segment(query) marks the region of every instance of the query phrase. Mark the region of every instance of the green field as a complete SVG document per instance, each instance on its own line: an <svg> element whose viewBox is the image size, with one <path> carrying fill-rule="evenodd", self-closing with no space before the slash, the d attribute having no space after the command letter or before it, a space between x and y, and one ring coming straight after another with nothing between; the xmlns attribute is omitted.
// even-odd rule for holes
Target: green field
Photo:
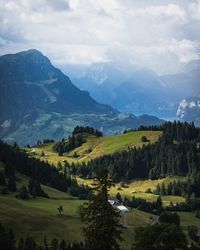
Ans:
<svg viewBox="0 0 200 250"><path fill-rule="evenodd" d="M31 235L39 242L43 241L45 236L49 242L52 238L64 239L69 242L80 241L83 239L81 231L82 227L79 214L79 208L84 202L73 197L67 194L46 186L42 186L45 192L47 192L50 198L40 198L25 200L15 199L15 193L11 193L7 195L0 194L0 223L13 229L17 238L22 236ZM156 131L138 131L111 137L107 137L99 138L92 136L88 138L86 143L67 154L60 156L52 150L53 143L37 146L30 148L25 148L28 154L42 160L46 160L56 166L59 161L62 163L64 159L70 162L77 162L86 161L106 154L110 154L118 151L125 150L132 147L138 147L142 146L141 137L144 135L151 141L147 143L153 143L157 141L162 132ZM150 188L153 192L157 185L163 183L166 185L175 180L184 180L184 178L176 177L170 177L157 180L135 180L128 182L118 183L111 187L109 195L114 196L119 192L122 197L126 197L132 198L133 196L142 198L151 201L156 200L158 196L154 194L145 192ZM134 239L134 231L136 227L148 225L152 224L157 218L156 216L136 209L129 210L128 217L128 228L123 229L123 235L124 241L122 244L124 250L130 249ZM200 219L196 218L194 213L179 213L181 220L181 225L186 231L187 225L197 225L200 229ZM175 203L184 201L184 197L174 196L162 196L163 205L166 206L171 202ZM17 188L28 184L28 178L18 173L17 176ZM91 185L93 180L86 180L76 177L79 184ZM64 209L63 215L59 215L57 209L61 204ZM0 172L3 168L3 164L0 163ZM74 157L75 152L79 157ZM42 151L44 152L45 156L42 156ZM2 187L0 187L1 192Z"/></svg>
<svg viewBox="0 0 200 250"><path fill-rule="evenodd" d="M4 225L13 229L16 235L17 239L28 234L33 236L38 242L42 242L46 235L48 241L52 240L53 238L64 239L69 242L80 241L82 240L81 225L80 219L78 211L80 205L84 203L84 201L76 199L67 194L46 186L42 186L45 192L48 192L50 199L42 198L38 198L27 200L15 199L15 193L4 195L0 195L0 222ZM143 226L151 224L156 220L156 216L136 209L131 209L127 216L128 222L128 228L123 230L123 237L125 241L122 242L123 248L126 250L130 249L131 245L134 240L134 229L139 226ZM187 225L197 225L200 229L200 219L196 218L194 213L185 213L179 213L181 220L181 225L186 231ZM17 184L18 188L23 185L27 185L27 179L24 175L17 174ZM64 209L64 213L62 215L58 215L57 209L61 204ZM169 197L165 197L162 199L169 198ZM173 197L177 200L178 197Z"/></svg>
<svg viewBox="0 0 200 250"><path fill-rule="evenodd" d="M146 193L146 190L150 188L152 192L155 190L157 185L163 183L165 184L165 186L170 182L180 180L184 181L184 177L168 177L166 178L155 180L135 180L128 182L121 182L113 185L110 189L109 194L114 197L119 192L122 197L126 197L131 198L134 196L138 198L142 198L147 200L151 202L156 200L159 196L152 193ZM175 196L171 195L172 196L163 196L162 198L163 204L164 206L168 206L171 202L175 204L178 202L178 203L186 201L185 200L185 198L179 196ZM86 180L79 177L76 178L79 184L88 185L88 186L92 186L93 180Z"/></svg>
<svg viewBox="0 0 200 250"><path fill-rule="evenodd" d="M15 198L16 193L12 193L5 195L0 194L0 222L7 227L13 229L18 240L22 236L31 235L39 242L43 241L45 236L49 242L52 238L64 239L69 242L79 241L83 240L81 228L82 228L78 211L81 204L82 204L86 201L79 200L67 194L46 186L41 186L49 195L50 199L42 198L32 198L29 200L21 200ZM143 226L151 224L156 220L157 216L135 209L129 211L127 218L128 222L128 228L123 229L123 235L124 241L122 244L124 250L129 250L134 240L134 229L139 226ZM149 187L153 188L157 183L162 181L166 183L173 179L167 178L162 180L152 181L148 180L144 181L137 181L129 183L125 189L126 191L131 188L135 188L136 193L134 193L134 196L145 198L149 200L154 200L157 196L151 194L147 194L142 191ZM179 213L181 220L181 226L186 230L188 225L197 225L200 229L200 219L195 218L195 213L188 213ZM17 187L19 188L24 185L28 185L28 178L20 174L17 174ZM162 199L165 206L171 201L177 202L183 201L183 197L171 196L167 196ZM61 204L64 209L64 213L59 216L57 209ZM112 191L115 196L115 191L119 191L116 186ZM0 165L0 172L3 168L2 162ZM0 187L1 192L2 187Z"/></svg>
<svg viewBox="0 0 200 250"><path fill-rule="evenodd" d="M97 157L107 154L111 154L119 151L126 150L129 148L142 146L143 144L153 143L157 141L159 137L162 133L161 131L138 131L134 132L131 132L114 136L104 137L97 137L91 136L87 138L87 142L81 146L73 150L68 153L66 153L62 156L58 156L58 154L52 150L53 143L38 146L30 148L24 148L28 154L49 162L57 165L58 161L63 162L61 161L66 160L69 162L79 162L84 161L86 162ZM144 143L140 140L142 136L146 136L150 142ZM41 156L43 151L46 156ZM74 157L75 153L79 157Z"/></svg>
<svg viewBox="0 0 200 250"><path fill-rule="evenodd" d="M50 199L42 198L32 198L28 200L21 200L15 198L16 193L12 193L5 195L0 194L0 223L9 228L13 229L17 239L28 234L33 236L38 242L43 242L45 236L49 242L52 238L64 239L69 242L80 242L83 238L81 229L82 227L78 211L81 204L82 204L86 201L79 200L67 194L46 186L42 186L45 192L49 194ZM144 212L133 209L128 215L128 228L123 230L123 237L125 240L122 244L124 249L129 249L133 241L134 231L135 227L150 224L154 221L156 217ZM24 185L28 185L28 179L24 176L20 174L17 174L17 187L19 188ZM61 204L64 209L64 213L59 216L57 209ZM0 185L0 191L2 188ZM1 163L0 170L2 167Z"/></svg>

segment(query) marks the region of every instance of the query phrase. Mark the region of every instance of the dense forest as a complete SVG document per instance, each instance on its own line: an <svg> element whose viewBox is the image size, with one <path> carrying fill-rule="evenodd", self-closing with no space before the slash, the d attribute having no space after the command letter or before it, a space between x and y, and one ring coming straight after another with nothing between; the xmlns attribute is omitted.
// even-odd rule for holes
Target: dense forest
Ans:
<svg viewBox="0 0 200 250"><path fill-rule="evenodd" d="M138 130L162 130L163 134L155 144L149 144L139 148L131 148L127 151L118 152L111 155L106 155L92 160L86 164L84 163L76 164L72 164L71 168L74 174L76 174L84 178L94 178L96 170L102 166L107 166L111 177L114 182L117 182L124 179L129 180L137 178L145 178L156 179L168 176L187 176L189 179L189 184L185 188L185 192L194 193L198 196L200 196L200 191L199 187L200 179L200 128L195 127L193 123L183 123L174 121L176 122L168 122L158 127L156 126L146 127L142 126Z"/></svg>
<svg viewBox="0 0 200 250"><path fill-rule="evenodd" d="M88 126L85 127L81 126L76 126L73 131L71 136L68 137L68 139L62 139L62 141L61 142L57 142L53 147L53 149L61 155L66 152L68 152L76 148L81 146L82 144L86 142L86 139L88 135L92 135L97 137L101 137L103 136L102 132L98 130Z"/></svg>
<svg viewBox="0 0 200 250"><path fill-rule="evenodd" d="M16 171L29 177L30 179L29 185L28 189L29 189L31 195L35 195L47 197L48 195L41 190L40 183L57 189L61 191L65 192L69 191L72 195L79 196L82 198L86 197L90 191L90 189L86 187L82 186L78 186L76 180L69 175L67 175L66 170L62 171L54 166L48 163L35 158L31 158L22 150L20 150L16 144L12 146L0 141L0 161L5 164L5 171L0 173L0 181L1 185L8 186L8 191L15 192L16 190ZM25 189L21 190L23 195L27 192Z"/></svg>

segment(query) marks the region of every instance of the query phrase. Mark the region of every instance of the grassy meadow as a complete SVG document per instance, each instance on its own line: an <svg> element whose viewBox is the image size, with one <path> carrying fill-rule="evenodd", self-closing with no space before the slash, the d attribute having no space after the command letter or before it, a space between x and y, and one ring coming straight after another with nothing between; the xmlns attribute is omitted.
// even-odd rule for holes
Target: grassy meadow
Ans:
<svg viewBox="0 0 200 250"><path fill-rule="evenodd" d="M13 229L17 238L24 236L28 234L33 236L38 242L42 242L45 236L49 242L52 238L64 239L69 242L81 241L83 238L81 229L82 229L79 213L79 208L85 201L76 199L68 194L46 186L42 186L44 190L49 195L49 199L45 198L32 198L28 200L20 200L15 197L16 193L10 193L6 195L0 194L0 223ZM29 148L24 148L29 155L48 162L56 166L59 161L62 163L66 159L69 163L75 162L88 161L102 155L109 154L123 150L127 150L132 147L139 147L146 143L141 142L141 136L147 136L149 143L153 143L157 141L162 132L158 131L137 131L115 136L99 138L92 136L88 138L86 143L70 152L60 156L52 150L53 143L36 146ZM133 196L142 198L151 201L156 200L158 196L152 193L146 193L148 188L153 192L158 184L167 184L175 180L184 180L180 177L169 177L157 180L135 180L128 182L121 182L113 185L110 190L110 195L114 197L118 192L124 197L132 198ZM124 241L122 244L124 250L130 249L134 239L134 229L139 226L151 225L157 218L156 216L136 209L131 209L127 216L128 224L128 228L123 229L123 235ZM187 225L197 225L200 229L200 219L195 218L195 213L184 212L180 212L181 225L186 231ZM171 202L175 203L184 201L184 197L174 196L162 196L163 205L166 206ZM24 185L28 186L28 177L17 173L17 187L19 188ZM94 180L87 180L76 177L78 183L91 186ZM64 209L63 215L59 215L57 209L61 204ZM3 164L0 162L0 171L3 171ZM74 157L75 153L79 157ZM41 155L43 150L44 156ZM0 185L0 192L2 188Z"/></svg>
<svg viewBox="0 0 200 250"><path fill-rule="evenodd" d="M135 180L128 182L121 182L113 185L110 189L109 194L114 197L119 192L122 197L126 197L131 198L134 196L138 198L142 198L147 200L151 202L156 200L159 196L152 193L147 193L146 194L147 189L151 189L152 192L155 190L157 185L160 184L164 183L166 185L170 182L176 181L179 180L184 180L184 178L182 177L168 177L166 178L155 180ZM162 198L163 204L164 206L168 206L171 202L175 204L178 202L178 203L186 201L184 200L186 199L180 196L176 196L170 195L172 196L163 196ZM93 180L86 180L79 177L76 178L79 184L83 184L85 185L92 186L93 182Z"/></svg>
<svg viewBox="0 0 200 250"><path fill-rule="evenodd" d="M84 161L86 162L97 157L107 154L111 154L120 151L124 150L128 150L128 148L139 147L145 144L150 143L155 143L158 139L162 132L160 131L137 131L135 132L131 132L114 136L103 137L99 137L91 136L87 138L87 142L81 146L73 150L68 153L66 153L62 156L58 156L58 153L53 151L52 148L54 143L45 144L29 148L24 148L29 155L39 158L42 160L46 160L52 164L57 165L58 161L62 162L64 159L70 163L75 162L80 162ZM141 139L142 136L146 136L149 142L142 142ZM42 151L44 152L44 156L42 156Z"/></svg>
<svg viewBox="0 0 200 250"><path fill-rule="evenodd" d="M81 241L83 238L81 229L82 229L79 213L79 208L85 201L76 199L68 194L46 186L41 187L49 194L49 199L45 198L32 198L28 200L20 200L15 197L16 193L10 193L6 195L0 194L0 223L13 229L18 240L21 236L32 235L38 242L42 242L45 236L49 242L52 238L64 239L69 242ZM128 228L123 229L123 235L124 241L121 243L124 250L130 250L132 244L134 240L134 231L136 227L141 226L150 225L156 220L157 216L135 209L129 211L127 216ZM153 189L158 183L164 182L167 183L173 179L167 178L162 180L152 181L148 180L144 181L135 181L128 184L127 183L125 188L120 187L120 183L111 189L111 195L115 195L119 187L121 188L120 193L123 195L130 193L129 197L133 196L145 198L151 201L157 199L156 195L144 193L147 188ZM200 229L200 219L195 218L195 213L179 213L181 220L181 226L186 230L188 225L197 225ZM17 189L24 185L28 186L28 178L25 176L17 173ZM181 201L185 198L174 196L169 196L167 197L163 197L163 202L166 206L170 201L177 202ZM59 215L57 209L61 204L64 209L63 215ZM79 182L84 181L89 185L91 185L91 181L87 180L78 179ZM0 165L0 172L3 168L2 162ZM129 192L134 189L134 194ZM0 185L0 192L2 188ZM123 224L123 218L121 218L122 222Z"/></svg>
<svg viewBox="0 0 200 250"><path fill-rule="evenodd" d="M82 226L79 214L79 208L85 201L76 199L68 194L46 186L41 187L49 194L49 199L40 197L34 198L27 200L16 199L16 193L10 193L6 195L0 194L0 223L9 228L13 229L17 239L28 234L34 237L39 242L43 242L45 236L49 242L52 238L64 239L68 242L78 242L83 239L82 232ZM130 249L132 243L134 239L134 229L139 226L150 224L156 219L156 217L144 212L134 209L130 211L127 217L129 227L123 230L123 237L125 241L122 244L124 249ZM17 188L28 185L28 178L20 174L17 174ZM61 204L64 210L63 214L59 216L57 209ZM2 168L2 164L0 165L0 172ZM3 187L0 186L0 192ZM123 217L122 222L123 224Z"/></svg>

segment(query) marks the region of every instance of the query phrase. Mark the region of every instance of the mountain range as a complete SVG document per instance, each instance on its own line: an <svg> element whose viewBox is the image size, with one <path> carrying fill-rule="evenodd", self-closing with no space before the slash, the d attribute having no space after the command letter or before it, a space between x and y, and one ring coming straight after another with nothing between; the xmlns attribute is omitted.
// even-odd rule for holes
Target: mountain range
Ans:
<svg viewBox="0 0 200 250"><path fill-rule="evenodd" d="M122 113L108 105L100 104L93 99L87 91L81 90L73 84L69 78L58 69L53 66L48 58L40 52L36 50L30 50L12 54L5 55L0 57L0 137L10 142L16 141L21 144L34 143L39 139L44 138L60 139L69 135L75 125L89 125L103 130L104 134L113 134L121 132L125 129L130 128L135 128L140 125L161 124L163 121L153 116L144 115L137 117L135 115Z"/></svg>
<svg viewBox="0 0 200 250"><path fill-rule="evenodd" d="M123 112L138 114L146 113L166 118L176 118L176 114L180 103L183 99L196 95L200 90L200 60L195 60L185 65L181 72L175 74L165 75L158 75L154 72L146 68L138 68L130 67L126 70L122 67L116 66L114 62L95 64L85 69L81 75L77 74L72 74L73 82L81 89L90 91L92 97L94 97L97 101L108 104ZM115 77L113 77L114 72L116 72Z"/></svg>

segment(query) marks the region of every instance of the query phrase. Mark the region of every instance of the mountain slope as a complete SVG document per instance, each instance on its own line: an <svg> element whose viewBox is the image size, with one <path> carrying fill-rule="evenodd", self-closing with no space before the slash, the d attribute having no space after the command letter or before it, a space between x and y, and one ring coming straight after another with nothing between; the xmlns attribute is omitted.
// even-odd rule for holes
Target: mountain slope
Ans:
<svg viewBox="0 0 200 250"><path fill-rule="evenodd" d="M174 74L160 76L150 70L145 68L137 69L132 66L127 69L123 66L117 67L115 62L109 63L91 65L81 76L76 76L73 72L73 81L80 89L88 90L95 99L104 103L109 104L122 112L127 112L137 114L141 114L146 113L156 115L160 117L175 117L178 104L182 99L191 97L196 95L200 90L199 80L200 76L200 60L195 60L185 65L181 72Z"/></svg>
<svg viewBox="0 0 200 250"><path fill-rule="evenodd" d="M69 78L51 64L50 60L37 50L29 50L14 54L5 55L0 57L0 137L5 139L10 142L16 141L21 144L34 143L39 139L48 138L60 139L68 135L76 125L80 124L93 126L97 128L103 128L105 134L116 133L120 132L129 127L136 127L141 124L151 124L146 118L140 118L130 115L122 115L116 110L107 105L100 104L90 97L89 92L82 91L73 85ZM158 124L163 122L156 118L152 118L152 124Z"/></svg>
<svg viewBox="0 0 200 250"><path fill-rule="evenodd" d="M62 155L64 156L58 156L58 153L53 150L54 143L50 143L32 147L33 148L24 148L29 155L36 157L49 162L55 165L57 165L59 161L66 161L71 163L74 162L81 162L85 161L86 162L97 157L102 156L106 154L112 154L116 152L119 152L123 150L127 150L134 147L138 148L149 143L155 143L163 132L159 131L136 131L114 136L102 137L88 136L85 143L71 151ZM145 143L141 141L141 136L146 136L149 141ZM44 156L42 156L42 151L44 152Z"/></svg>

